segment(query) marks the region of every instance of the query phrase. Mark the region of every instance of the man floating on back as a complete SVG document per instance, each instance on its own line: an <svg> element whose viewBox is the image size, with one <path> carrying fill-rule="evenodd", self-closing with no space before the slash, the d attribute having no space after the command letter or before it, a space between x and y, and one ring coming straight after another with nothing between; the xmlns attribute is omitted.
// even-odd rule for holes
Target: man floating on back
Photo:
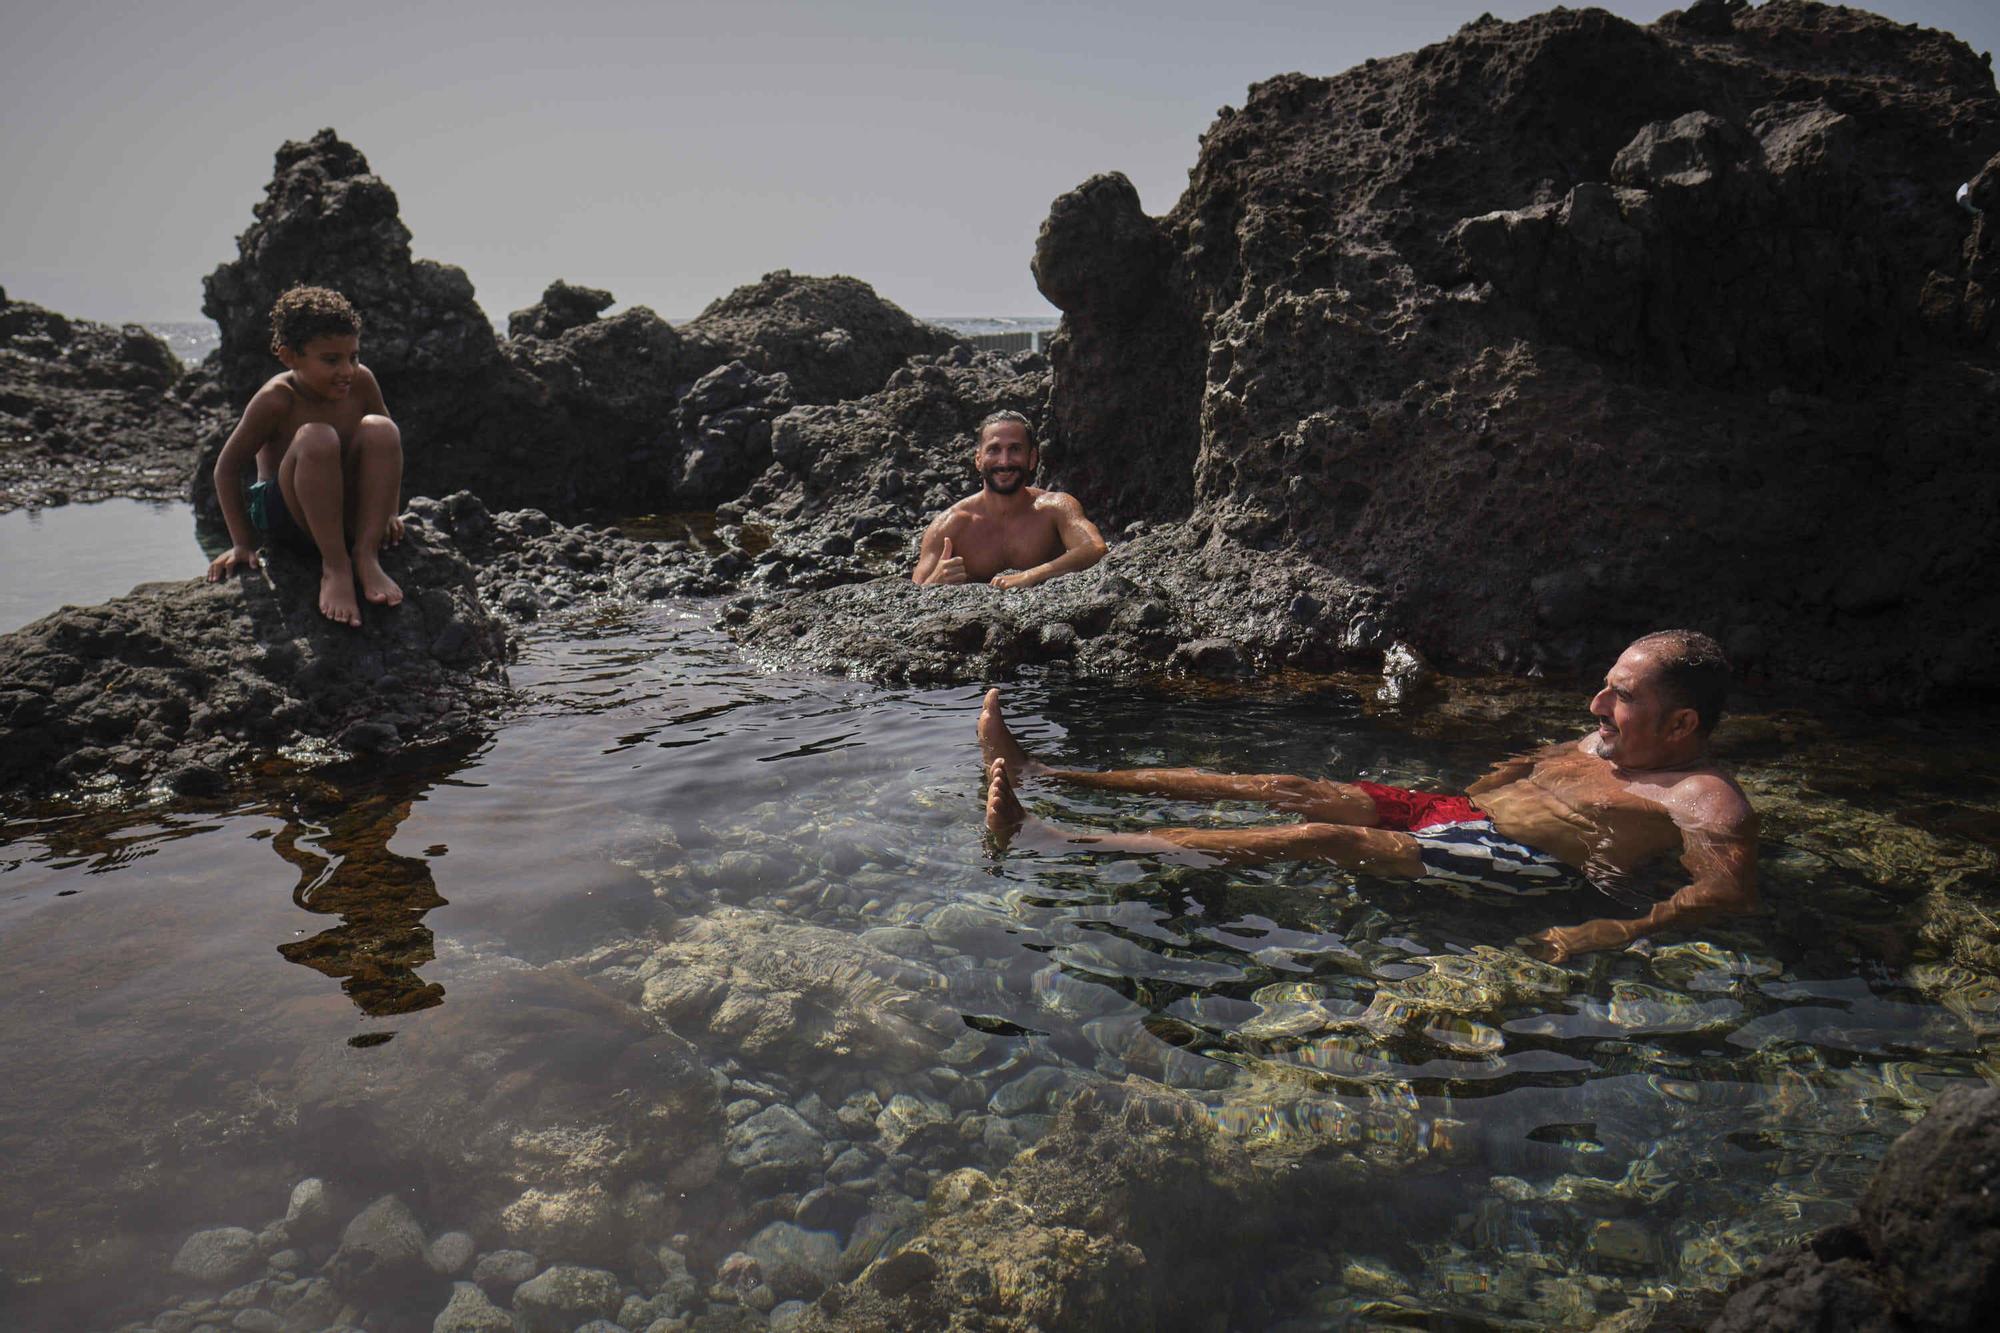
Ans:
<svg viewBox="0 0 2000 1333"><path fill-rule="evenodd" d="M973 463L983 482L982 489L934 519L923 535L912 581L920 585L987 583L1003 589L1022 589L1095 564L1107 551L1099 531L1072 496L1031 486L1040 459L1029 420L1019 412L1003 409L984 418L977 431Z"/></svg>
<svg viewBox="0 0 2000 1333"><path fill-rule="evenodd" d="M1645 863L1676 852L1689 882L1642 917L1597 919L1535 935L1538 952L1553 961L1756 908L1756 817L1738 784L1713 764L1708 744L1727 689L1729 665L1715 640L1694 631L1670 630L1641 637L1618 658L1589 707L1599 726L1586 737L1503 763L1459 796L1284 775L1224 775L1185 769L1098 771L1055 769L1031 759L1006 727L996 690L989 691L977 725L987 772L987 826L1002 845L1019 838L1050 849L1191 853L1229 864L1321 858L1366 874L1475 886L1524 895L1622 881ZM1260 801L1310 822L1232 829L1167 828L1141 833L1090 833L1057 827L1026 815L1013 784L1027 778L1178 799Z"/></svg>
<svg viewBox="0 0 2000 1333"><path fill-rule="evenodd" d="M361 600L383 606L399 605L404 594L379 564L379 547L400 541L401 441L373 374L359 361L360 316L342 295L325 288L299 286L281 294L272 311L272 349L287 369L257 390L213 467L215 492L230 534L231 549L210 563L208 582L220 581L234 568L254 568L257 545L273 543L321 562L318 610L329 620L358 628ZM242 476L254 461L257 479L245 489Z"/></svg>

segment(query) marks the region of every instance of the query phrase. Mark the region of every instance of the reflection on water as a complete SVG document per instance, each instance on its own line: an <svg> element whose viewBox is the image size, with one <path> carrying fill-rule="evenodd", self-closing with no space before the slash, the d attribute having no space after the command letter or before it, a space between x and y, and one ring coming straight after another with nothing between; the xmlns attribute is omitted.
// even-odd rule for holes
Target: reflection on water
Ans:
<svg viewBox="0 0 2000 1333"><path fill-rule="evenodd" d="M305 939L286 941L277 951L288 960L342 981L341 988L365 1015L380 1017L428 1008L443 1002L444 987L418 977L416 969L436 958L432 933L421 920L431 909L448 905L435 888L429 860L391 852L388 842L435 779L429 774L436 767L461 765L481 746L479 741L460 741L425 754L422 769L394 763L364 782L350 776L345 790L324 779L296 786L280 806L286 822L271 841L280 858L299 870L291 901L307 912L338 917L341 923ZM426 855L442 855L446 849L439 845Z"/></svg>
<svg viewBox="0 0 2000 1333"><path fill-rule="evenodd" d="M16 810L0 837L0 1263L22 1326L148 1318L172 1291L165 1264L192 1229L275 1217L293 1180L321 1174L360 1200L398 1188L433 1229L472 1228L482 1250L513 1246L612 1266L675 1235L704 1285L726 1255L822 1185L839 1201L814 1218L840 1253L866 1258L919 1225L928 1184L959 1165L998 1170L1077 1089L1138 1076L1177 1087L1266 1160L1331 1153L1365 1164L1381 1225L1359 1240L1329 1222L1314 1278L1287 1278L1302 1328L1398 1321L1588 1326L1635 1305L1697 1301L1773 1247L1842 1215L1885 1146L1952 1083L1994 1076L1985 1048L2000 1022L1995 974L1993 727L1978 718L1899 735L1784 714L1738 720L1721 735L1764 819L1763 915L1554 967L1516 945L1535 930L1623 910L1579 893L1495 903L1298 863L1230 870L1122 856L991 853L981 838L975 690L895 691L757 670L708 629L708 608L663 608L540 632L516 673L528 703L490 736L381 770L286 777L242 806ZM1300 772L1458 790L1501 755L1577 734L1582 702L1517 686L1453 698L1410 723L1373 719L1343 690L1162 694L1045 682L1010 692L1023 742L1054 763ZM1263 808L1031 786L1035 813L1080 826L1258 822ZM811 1151L788 1158L740 1129L783 1103Z"/></svg>

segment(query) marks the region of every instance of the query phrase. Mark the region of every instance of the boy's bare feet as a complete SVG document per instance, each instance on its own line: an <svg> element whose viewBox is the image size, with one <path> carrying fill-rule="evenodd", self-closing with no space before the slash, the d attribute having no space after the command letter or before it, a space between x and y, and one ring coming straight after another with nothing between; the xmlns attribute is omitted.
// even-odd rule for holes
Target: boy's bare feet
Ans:
<svg viewBox="0 0 2000 1333"><path fill-rule="evenodd" d="M354 561L354 571L366 600L371 603L388 606L398 605L404 599L399 585L387 575L376 558L372 556L364 557L357 555Z"/></svg>
<svg viewBox="0 0 2000 1333"><path fill-rule="evenodd" d="M996 757L988 767L989 781L986 810L986 825L989 833L998 847L1004 849L1026 820L1026 813L1013 792L1006 759Z"/></svg>
<svg viewBox="0 0 2000 1333"><path fill-rule="evenodd" d="M1005 760L1012 775L1024 779L1045 772L1047 767L1032 759L1019 744L1007 727L1001 712L998 688L992 688L986 693L977 723L977 733L981 744L983 760L990 771L995 760Z"/></svg>
<svg viewBox="0 0 2000 1333"><path fill-rule="evenodd" d="M359 606L355 593L354 577L351 569L336 572L323 566L320 583L319 608L321 614L329 620L358 628L361 623Z"/></svg>

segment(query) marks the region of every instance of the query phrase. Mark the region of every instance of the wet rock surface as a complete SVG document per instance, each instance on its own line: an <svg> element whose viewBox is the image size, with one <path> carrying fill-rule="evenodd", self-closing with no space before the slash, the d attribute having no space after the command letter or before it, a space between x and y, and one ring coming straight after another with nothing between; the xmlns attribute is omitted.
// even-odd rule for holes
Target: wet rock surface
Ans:
<svg viewBox="0 0 2000 1333"><path fill-rule="evenodd" d="M1283 1292L1302 1210L1311 1209L1323 1239L1329 1190L1340 1190L1338 1173L1321 1165L1273 1173L1212 1133L1184 1095L1136 1082L1076 1099L1057 1119L1047 1135L994 1179L973 1168L955 1172L933 1187L925 1226L902 1245L819 1298L797 1327L807 1330L891 1328L1214 1328L1256 1326L1273 1316L1275 1294ZM1254 1275L1229 1256L1257 1253Z"/></svg>
<svg viewBox="0 0 2000 1333"><path fill-rule="evenodd" d="M1948 183L1974 178L2000 145L2000 103L1988 66L1956 39L1852 10L1781 1L1752 9L1710 5L1644 28L1597 11L1558 11L1514 24L1480 18L1443 43L1326 78L1286 74L1257 85L1209 129L1185 196L1165 218L1145 219L1122 181L1097 177L1055 204L1036 251L1036 274L1066 319L1053 347L1052 431L1094 457L1074 487L1103 522L1186 513L1252 544L1285 547L1382 591L1393 630L1442 662L1514 668L1606 658L1637 631L1679 620L1710 627L1749 669L1871 696L1995 686L1992 511L2000 480L1981 444L2000 427L2000 367L1992 332L1993 216L1950 207Z"/></svg>
<svg viewBox="0 0 2000 1333"><path fill-rule="evenodd" d="M887 680L934 683L996 679L1033 664L1116 679L1171 671L1229 679L1288 668L1325 669L1380 647L1375 595L1294 556L1254 551L1223 538L1198 544L1193 529L1174 526L1118 546L1097 567L1022 591L1006 592L986 586L918 587L898 576L772 601L749 597L731 603L722 617L753 653L820 670Z"/></svg>
<svg viewBox="0 0 2000 1333"><path fill-rule="evenodd" d="M405 521L454 548L473 564L482 601L496 613L521 624L603 599L658 600L667 596L712 594L727 588L728 551L714 551L690 536L642 541L627 537L619 528L560 524L536 508L492 514L478 497L461 490L436 501L423 496L412 500Z"/></svg>
<svg viewBox="0 0 2000 1333"><path fill-rule="evenodd" d="M121 497L167 499L179 496L202 434L213 423L198 381L183 382L183 369L165 342L138 325L116 327L70 318L26 302L10 301L0 288L0 511Z"/></svg>
<svg viewBox="0 0 2000 1333"><path fill-rule="evenodd" d="M2000 1089L1952 1091L1890 1148L1862 1197L1855 1221L1825 1229L1796 1250L1776 1257L1734 1287L1714 1330L1850 1328L1968 1330L1984 1326L2000 1284L2000 1197L1992 1188L2000 1167Z"/></svg>
<svg viewBox="0 0 2000 1333"><path fill-rule="evenodd" d="M229 785L231 768L250 757L313 741L354 753L387 753L419 740L464 732L504 685L510 646L505 626L483 610L470 567L460 556L415 533L385 554L384 567L404 588L404 603L391 609L367 604L359 630L328 621L317 612L318 565L275 550L256 571L214 585L197 580L147 585L103 606L64 609L0 639L0 786L17 789L72 785L107 776L126 781L159 781L184 794L214 794Z"/></svg>

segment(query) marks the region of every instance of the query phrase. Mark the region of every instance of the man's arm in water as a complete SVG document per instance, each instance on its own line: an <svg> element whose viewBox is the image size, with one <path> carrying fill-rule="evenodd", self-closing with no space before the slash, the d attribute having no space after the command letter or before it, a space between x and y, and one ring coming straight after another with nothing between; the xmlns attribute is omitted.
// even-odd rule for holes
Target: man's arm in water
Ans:
<svg viewBox="0 0 2000 1333"><path fill-rule="evenodd" d="M1058 557L1027 570L996 575L991 581L992 585L1004 589L1024 589L1065 574L1089 568L1103 558L1108 548L1095 524L1090 522L1076 498L1061 492L1049 492L1038 499L1036 508L1051 511L1065 550Z"/></svg>
<svg viewBox="0 0 2000 1333"><path fill-rule="evenodd" d="M1634 919L1598 919L1570 928L1553 928L1532 937L1538 951L1547 961L1561 962L1577 954L1618 947L1663 930L1701 925L1720 918L1754 911L1758 903L1756 888L1756 816L1744 804L1735 819L1707 828L1684 828L1682 866L1690 874L1690 883L1642 917Z"/></svg>
<svg viewBox="0 0 2000 1333"><path fill-rule="evenodd" d="M912 582L918 585L961 584L967 581L963 558L953 553L953 541L946 533L953 525L954 510L947 510L932 521L921 538L919 560L912 574Z"/></svg>

